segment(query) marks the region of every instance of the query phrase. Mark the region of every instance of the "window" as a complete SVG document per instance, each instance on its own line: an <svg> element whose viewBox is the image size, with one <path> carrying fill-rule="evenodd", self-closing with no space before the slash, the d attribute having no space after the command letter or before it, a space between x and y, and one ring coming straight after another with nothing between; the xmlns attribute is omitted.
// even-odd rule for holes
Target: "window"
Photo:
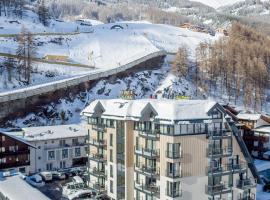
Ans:
<svg viewBox="0 0 270 200"><path fill-rule="evenodd" d="M110 162L113 162L113 150L110 149Z"/></svg>
<svg viewBox="0 0 270 200"><path fill-rule="evenodd" d="M181 148L180 143L167 143L167 157L170 158L174 159L182 157L181 156Z"/></svg>
<svg viewBox="0 0 270 200"><path fill-rule="evenodd" d="M6 163L6 158L2 158L1 160L0 158L0 163Z"/></svg>
<svg viewBox="0 0 270 200"><path fill-rule="evenodd" d="M110 177L113 178L113 167L114 166L110 165Z"/></svg>
<svg viewBox="0 0 270 200"><path fill-rule="evenodd" d="M61 169L66 168L66 162L64 161L60 161L60 167Z"/></svg>
<svg viewBox="0 0 270 200"><path fill-rule="evenodd" d="M180 187L180 182L171 182L167 181L167 191L166 189L167 196L174 197L180 197L181 195L181 191L180 189L181 185Z"/></svg>
<svg viewBox="0 0 270 200"><path fill-rule="evenodd" d="M167 176L170 177L174 178L175 177L181 177L181 167L180 162L174 163L167 162Z"/></svg>
<svg viewBox="0 0 270 200"><path fill-rule="evenodd" d="M160 133L163 134L173 135L174 133L174 127L169 125L164 125L160 124Z"/></svg>
<svg viewBox="0 0 270 200"><path fill-rule="evenodd" d="M61 147L64 147L66 144L65 140L60 140L59 143Z"/></svg>
<svg viewBox="0 0 270 200"><path fill-rule="evenodd" d="M51 163L47 163L46 168L48 170L53 170L53 164Z"/></svg>
<svg viewBox="0 0 270 200"><path fill-rule="evenodd" d="M75 149L75 157L80 157L81 155L81 151L80 147L76 148Z"/></svg>
<svg viewBox="0 0 270 200"><path fill-rule="evenodd" d="M114 125L114 120L107 119L106 122L106 126L108 127L112 127L113 129Z"/></svg>
<svg viewBox="0 0 270 200"><path fill-rule="evenodd" d="M113 144L113 134L110 134L110 145L112 148Z"/></svg>
<svg viewBox="0 0 270 200"><path fill-rule="evenodd" d="M5 152L5 147L1 147L0 150L0 152Z"/></svg>
<svg viewBox="0 0 270 200"><path fill-rule="evenodd" d="M41 158L39 155L38 159L40 160Z"/></svg>
<svg viewBox="0 0 270 200"><path fill-rule="evenodd" d="M48 151L48 160L55 160L55 151Z"/></svg>
<svg viewBox="0 0 270 200"><path fill-rule="evenodd" d="M9 151L12 152L16 152L18 150L18 146L9 146Z"/></svg>
<svg viewBox="0 0 270 200"><path fill-rule="evenodd" d="M110 192L113 193L113 182L114 181L110 180Z"/></svg>
<svg viewBox="0 0 270 200"><path fill-rule="evenodd" d="M4 143L5 139L5 136L2 136L2 140Z"/></svg>
<svg viewBox="0 0 270 200"><path fill-rule="evenodd" d="M68 149L62 149L62 159L67 159L68 157Z"/></svg>
<svg viewBox="0 0 270 200"><path fill-rule="evenodd" d="M78 139L79 138L73 138L72 140L72 144L75 146L79 144Z"/></svg>

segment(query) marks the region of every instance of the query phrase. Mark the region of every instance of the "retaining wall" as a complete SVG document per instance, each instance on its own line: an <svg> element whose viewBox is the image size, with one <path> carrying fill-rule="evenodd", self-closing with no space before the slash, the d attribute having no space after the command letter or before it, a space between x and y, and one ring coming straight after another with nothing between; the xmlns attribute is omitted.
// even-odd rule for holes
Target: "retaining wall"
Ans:
<svg viewBox="0 0 270 200"><path fill-rule="evenodd" d="M19 89L4 93L0 93L0 124L4 124L6 120L18 117L22 117L31 112L37 112L42 110L41 106L48 104L52 102L57 102L61 98L69 96L71 94L77 94L82 91L84 91L92 87L95 82L105 77L126 75L130 72L135 70L144 70L152 68L159 67L163 64L164 58L167 54L163 51L158 51L150 54L120 67L103 71L98 71L87 74L80 76L62 80L50 83L43 84L35 86L31 86L23 89Z"/></svg>

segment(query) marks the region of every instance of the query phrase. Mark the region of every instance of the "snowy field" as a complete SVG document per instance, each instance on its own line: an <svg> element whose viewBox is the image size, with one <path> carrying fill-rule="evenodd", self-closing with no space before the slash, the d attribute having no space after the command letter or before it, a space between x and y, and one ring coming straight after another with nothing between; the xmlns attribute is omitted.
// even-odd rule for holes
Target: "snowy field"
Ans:
<svg viewBox="0 0 270 200"><path fill-rule="evenodd" d="M179 47L184 46L188 48L190 52L190 58L193 59L195 50L198 44L205 41L215 40L218 36L214 37L208 34L193 32L189 30L166 25L154 24L147 22L126 22L107 24L103 24L97 21L86 19L83 20L92 24L92 26L83 26L76 22L63 22L52 20L49 27L42 26L38 21L36 14L28 10L23 19L17 19L5 17L1 17L0 20L0 34L16 34L20 32L22 26L24 26L34 33L64 33L69 35L35 35L35 40L38 45L38 48L36 57L43 58L47 55L59 55L68 58L67 62L72 63L93 66L98 70L105 70L119 67L123 65L146 56L152 53L163 50L169 53L176 53ZM35 67L39 73L33 75L32 84L36 85L42 83L50 82L87 73L92 69L87 70L68 66L44 64L42 63L35 63ZM16 54L16 50L18 46L17 41L14 37L0 37L0 53ZM15 80L11 83L7 84L0 83L0 92L11 90L21 87L26 87ZM56 74L54 78L43 76L44 72ZM73 34L75 30L80 30L80 34Z"/></svg>

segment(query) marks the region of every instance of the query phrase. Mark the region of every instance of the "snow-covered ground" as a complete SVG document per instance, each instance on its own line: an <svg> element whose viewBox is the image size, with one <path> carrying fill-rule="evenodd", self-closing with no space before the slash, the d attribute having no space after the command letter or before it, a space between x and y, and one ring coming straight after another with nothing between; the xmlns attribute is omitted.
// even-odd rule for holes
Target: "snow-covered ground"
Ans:
<svg viewBox="0 0 270 200"><path fill-rule="evenodd" d="M93 66L98 70L103 70L115 68L141 58L152 53L163 50L169 53L176 53L180 46L186 46L190 51L190 59L194 57L195 49L200 42L215 40L218 36L214 37L208 34L193 32L189 30L171 26L158 24L152 24L148 22L123 22L108 24L99 23L95 21L83 19L93 24L93 26L83 26L75 22L60 22L52 19L49 27L45 27L40 24L36 15L29 10L22 19L14 19L14 17L6 17L2 16L0 19L0 27L4 27L0 30L0 34L10 34L19 33L23 25L34 33L73 33L75 29L83 32L79 34L61 35L36 35L35 40L38 45L37 57L42 58L47 55L59 55L68 57L68 62ZM36 84L43 83L66 78L86 72L90 70L73 69L67 66L58 66L40 63L36 63L35 66L41 73L33 76L32 84ZM4 53L15 54L18 46L16 38L11 37L0 37L0 53ZM14 81L7 86L0 82L0 92L24 86ZM59 76L55 79L42 77L42 72L51 70L58 71ZM113 28L116 25L120 25Z"/></svg>
<svg viewBox="0 0 270 200"><path fill-rule="evenodd" d="M191 0L193 1L200 2L204 4L214 8L218 8L224 6L232 5L232 4L242 1L246 1L244 0Z"/></svg>

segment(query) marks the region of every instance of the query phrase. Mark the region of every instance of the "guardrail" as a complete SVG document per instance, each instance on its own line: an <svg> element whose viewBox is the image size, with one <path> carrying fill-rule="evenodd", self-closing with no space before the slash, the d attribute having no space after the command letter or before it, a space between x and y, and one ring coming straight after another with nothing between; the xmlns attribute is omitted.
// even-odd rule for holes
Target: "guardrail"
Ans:
<svg viewBox="0 0 270 200"><path fill-rule="evenodd" d="M128 63L123 65L119 67L117 67L107 70L97 70L84 75L78 75L78 76L65 79L47 83L28 87L14 90L6 92L0 93L0 103L20 99L25 99L32 96L41 95L50 92L69 87L81 84L82 83L110 76L118 73L123 72L135 66L153 58L160 56L166 56L166 52L164 51L156 51L145 56Z"/></svg>

